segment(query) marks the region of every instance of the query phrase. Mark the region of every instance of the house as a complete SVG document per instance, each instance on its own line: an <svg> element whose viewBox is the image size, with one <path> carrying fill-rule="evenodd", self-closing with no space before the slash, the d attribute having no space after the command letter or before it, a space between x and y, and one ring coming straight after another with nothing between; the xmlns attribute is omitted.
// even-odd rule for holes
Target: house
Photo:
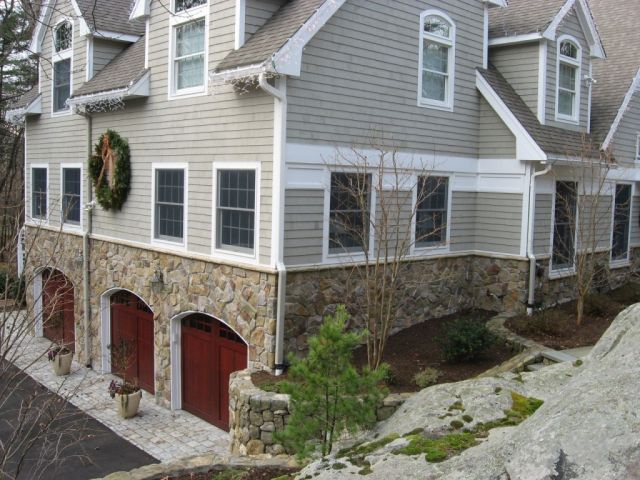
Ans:
<svg viewBox="0 0 640 480"><path fill-rule="evenodd" d="M129 337L138 343L132 373L160 405L190 411L221 427L227 426L228 373L249 366L281 371L286 352L305 350L306 340L332 306L355 296L350 265L364 261L362 248L374 248L377 238L362 242L340 230L336 218L357 218L347 202L337 200L341 182L356 178L350 156L374 157L377 140L391 146L414 187L434 194L433 201L413 205L429 220L410 227L412 232L425 228L439 231L411 243L397 329L471 306L514 312L570 297L577 243L560 200L577 201L570 191L584 157L599 160L601 148L615 156L617 166L607 182L608 220L598 224L602 251L615 283L637 269L640 229L630 220L639 206L636 191L638 151L628 139L640 132L637 74L632 88L625 72L608 67L606 49L587 0L484 0L135 0L48 0L34 35L32 50L40 55L38 85L15 105L8 117L25 124L27 273L34 279L29 295L38 315L38 333L73 343L79 360L99 370L111 372L110 344ZM127 140L130 153L129 192L121 208L107 210L97 203L87 160L108 129ZM53 334L41 319L52 307L45 305L64 281L73 288L73 305L65 308L65 321ZM114 164L100 172L98 181L115 182ZM376 193L367 181L369 209L375 216ZM625 0L615 14L630 15L633 0ZM612 55L613 61L640 63L640 59ZM101 165L111 151L98 149ZM592 0L598 11L606 3Z"/></svg>

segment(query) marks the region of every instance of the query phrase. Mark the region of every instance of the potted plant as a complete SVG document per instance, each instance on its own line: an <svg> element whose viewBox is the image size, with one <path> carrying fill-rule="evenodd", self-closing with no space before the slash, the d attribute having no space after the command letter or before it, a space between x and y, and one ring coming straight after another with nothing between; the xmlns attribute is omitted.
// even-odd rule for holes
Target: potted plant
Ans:
<svg viewBox="0 0 640 480"><path fill-rule="evenodd" d="M115 372L123 378L119 381L115 380L111 381L108 388L109 395L116 400L119 415L125 419L136 417L142 396L142 392L137 383L130 381L127 377L127 370L136 354L135 345L131 340L122 339L117 343L109 346L112 353L112 365L115 369Z"/></svg>
<svg viewBox="0 0 640 480"><path fill-rule="evenodd" d="M52 363L53 369L56 376L69 375L72 362L73 352L68 348L64 346L52 346L47 353L48 360Z"/></svg>

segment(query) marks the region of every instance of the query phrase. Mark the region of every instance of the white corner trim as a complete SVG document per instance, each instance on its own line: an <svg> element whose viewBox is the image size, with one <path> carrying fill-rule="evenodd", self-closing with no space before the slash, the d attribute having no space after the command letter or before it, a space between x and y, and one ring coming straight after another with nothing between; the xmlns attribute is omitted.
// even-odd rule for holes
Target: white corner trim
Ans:
<svg viewBox="0 0 640 480"><path fill-rule="evenodd" d="M85 67L86 72L85 81L87 82L93 77L94 65L94 38L91 36L86 36L86 60L85 58L86 65L86 69Z"/></svg>
<svg viewBox="0 0 640 480"><path fill-rule="evenodd" d="M547 75L548 77L547 65L548 45L546 40L542 39L539 44L539 60L538 83L538 91L537 114L539 122L544 125L546 121L546 108L547 86Z"/></svg>
<svg viewBox="0 0 640 480"><path fill-rule="evenodd" d="M493 38L489 40L489 46L494 46L509 45L537 41L543 38L541 33L538 32L529 34L499 37Z"/></svg>
<svg viewBox="0 0 640 480"><path fill-rule="evenodd" d="M494 110L516 138L516 156L518 160L536 160L543 161L547 160L547 156L518 120L484 78L480 72L476 72L476 85L481 94Z"/></svg>
<svg viewBox="0 0 640 480"><path fill-rule="evenodd" d="M140 18L148 17L150 14L150 0L136 0L128 20L134 20Z"/></svg>
<svg viewBox="0 0 640 480"><path fill-rule="evenodd" d="M635 93L640 92L640 68L639 68L630 86L618 111L615 119L603 143L602 148L605 150L609 148L615 134L624 116Z"/></svg>
<svg viewBox="0 0 640 480"><path fill-rule="evenodd" d="M486 2L484 7L483 30L483 68L488 68L489 48L489 6Z"/></svg>
<svg viewBox="0 0 640 480"><path fill-rule="evenodd" d="M555 40L557 35L557 30L566 16L572 9L575 5L579 22L580 22L590 46L590 57L603 59L606 57L600 36L599 35L591 12L585 0L568 0L559 11L543 34L543 37L551 40Z"/></svg>
<svg viewBox="0 0 640 480"><path fill-rule="evenodd" d="M317 33L331 18L344 3L347 0L327 0L298 30L273 57L269 62L273 67L275 73L297 76L301 73L302 55L305 47Z"/></svg>
<svg viewBox="0 0 640 480"><path fill-rule="evenodd" d="M246 0L236 0L235 5L235 35L234 48L237 50L243 46L245 42L246 11Z"/></svg>
<svg viewBox="0 0 640 480"><path fill-rule="evenodd" d="M507 0L480 0L483 1L485 3L490 4L501 7L507 7Z"/></svg>

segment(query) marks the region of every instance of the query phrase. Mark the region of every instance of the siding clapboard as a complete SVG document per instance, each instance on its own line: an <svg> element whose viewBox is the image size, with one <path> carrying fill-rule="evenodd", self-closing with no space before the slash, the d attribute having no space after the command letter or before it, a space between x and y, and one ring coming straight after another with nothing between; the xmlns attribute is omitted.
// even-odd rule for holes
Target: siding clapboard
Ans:
<svg viewBox="0 0 640 480"><path fill-rule="evenodd" d="M616 161L624 165L631 166L638 166L636 157L638 153L638 135L640 135L640 90L635 92L613 138L611 145L611 151Z"/></svg>
<svg viewBox="0 0 640 480"><path fill-rule="evenodd" d="M284 0L246 0L245 13L245 40L248 40L261 26L265 24L268 19L277 11L284 2Z"/></svg>
<svg viewBox="0 0 640 480"><path fill-rule="evenodd" d="M320 189L287 189L285 195L285 215L284 256L286 265L298 265L322 263L324 199L324 191Z"/></svg>
<svg viewBox="0 0 640 480"><path fill-rule="evenodd" d="M126 44L121 42L116 42L98 38L93 40L93 73L94 77L98 73L123 50Z"/></svg>
<svg viewBox="0 0 640 480"><path fill-rule="evenodd" d="M550 255L550 249L551 238L553 207L553 194L541 194L536 194L535 213L534 234L533 236L534 250L535 255Z"/></svg>
<svg viewBox="0 0 640 480"><path fill-rule="evenodd" d="M520 44L513 46L495 47L490 50L490 61L502 74L532 111L537 115L538 107L538 78L540 49L538 41L526 44Z"/></svg>
<svg viewBox="0 0 640 480"><path fill-rule="evenodd" d="M515 159L516 155L516 141L515 137L487 102L481 98L481 103L479 127L479 158L504 159Z"/></svg>

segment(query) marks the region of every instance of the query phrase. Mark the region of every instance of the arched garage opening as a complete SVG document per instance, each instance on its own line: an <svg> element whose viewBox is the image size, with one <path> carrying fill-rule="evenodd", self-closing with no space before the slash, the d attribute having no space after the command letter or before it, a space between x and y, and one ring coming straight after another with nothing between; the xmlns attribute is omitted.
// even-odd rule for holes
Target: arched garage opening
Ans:
<svg viewBox="0 0 640 480"><path fill-rule="evenodd" d="M41 332L44 337L59 345L64 346L73 351L75 350L75 325L74 302L74 287L71 281L61 271L54 269L44 269L41 274L40 294L41 296L42 328Z"/></svg>
<svg viewBox="0 0 640 480"><path fill-rule="evenodd" d="M132 292L125 290L113 290L105 293L101 299L103 371L121 376L125 374L128 380L136 381L140 387L150 393L155 393L154 376L154 314L146 302ZM124 371L115 356L125 349L127 353L127 359Z"/></svg>
<svg viewBox="0 0 640 480"><path fill-rule="evenodd" d="M229 430L229 377L233 372L247 368L248 362L248 348L246 342L231 328L223 322L209 315L201 313L187 313L174 318L172 328L172 407L181 408L225 430Z"/></svg>

